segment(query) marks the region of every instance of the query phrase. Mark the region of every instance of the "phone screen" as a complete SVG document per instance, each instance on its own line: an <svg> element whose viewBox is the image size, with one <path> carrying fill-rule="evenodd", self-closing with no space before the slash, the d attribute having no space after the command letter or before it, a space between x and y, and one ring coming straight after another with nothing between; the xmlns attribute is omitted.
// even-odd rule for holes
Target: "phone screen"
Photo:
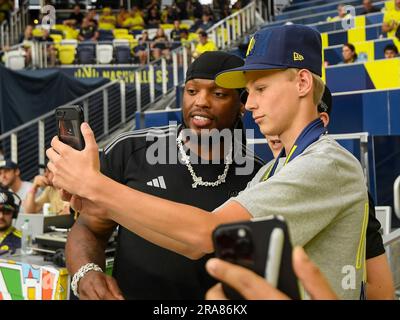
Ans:
<svg viewBox="0 0 400 320"><path fill-rule="evenodd" d="M59 139L64 143L78 150L83 150L85 146L83 137L80 130L80 127L84 117L82 108L79 106L63 106L65 107L60 107L55 110L56 120L57 118L58 135Z"/></svg>
<svg viewBox="0 0 400 320"><path fill-rule="evenodd" d="M59 120L59 137L61 141L69 145L75 149L80 150L84 149L81 141L79 137L80 135L80 131L79 124L77 120Z"/></svg>

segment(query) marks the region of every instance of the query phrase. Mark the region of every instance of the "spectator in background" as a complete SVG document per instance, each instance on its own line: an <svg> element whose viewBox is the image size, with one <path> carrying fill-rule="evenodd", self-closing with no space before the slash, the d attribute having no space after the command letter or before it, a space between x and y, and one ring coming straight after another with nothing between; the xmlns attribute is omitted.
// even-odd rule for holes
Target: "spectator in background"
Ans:
<svg viewBox="0 0 400 320"><path fill-rule="evenodd" d="M211 20L211 16L207 14L203 14L201 23L197 26L197 28L201 28L202 30L206 31L213 26L214 23Z"/></svg>
<svg viewBox="0 0 400 320"><path fill-rule="evenodd" d="M387 44L384 49L384 53L385 59L395 58L398 57L398 48L393 44Z"/></svg>
<svg viewBox="0 0 400 320"><path fill-rule="evenodd" d="M87 15L88 21L89 19L90 25L91 25L97 28L98 28L98 23L99 17L95 9L90 9ZM83 20L82 21L83 23Z"/></svg>
<svg viewBox="0 0 400 320"><path fill-rule="evenodd" d="M81 9L79 4L76 4L73 9L73 11L70 15L69 18L63 21L63 24L68 26L72 28L76 28L76 27L80 26L84 18L84 16L81 11Z"/></svg>
<svg viewBox="0 0 400 320"><path fill-rule="evenodd" d="M327 20L328 21L330 22L339 21L343 19L348 19L352 17L351 14L347 13L346 15L345 5L343 4L339 4L337 8L338 15L334 17L328 17Z"/></svg>
<svg viewBox="0 0 400 320"><path fill-rule="evenodd" d="M206 32L204 31L200 31L198 34L199 43L197 44L195 48L195 52L193 53L193 57L196 58L200 56L203 53L207 51L215 51L218 49L217 48L214 42L208 39L208 36Z"/></svg>
<svg viewBox="0 0 400 320"><path fill-rule="evenodd" d="M116 24L116 18L112 13L112 12L111 8L107 7L106 6L103 10L103 14L99 16L99 28L102 29L107 30L111 30L115 28Z"/></svg>
<svg viewBox="0 0 400 320"><path fill-rule="evenodd" d="M36 39L40 42L42 42L46 43L46 47L47 53L48 62L52 67L55 66L56 58L56 50L54 46L54 40L50 37L50 33L49 30L50 26L48 25L42 25L43 34L41 38Z"/></svg>
<svg viewBox="0 0 400 320"><path fill-rule="evenodd" d="M188 18L188 16L186 2L185 0L175 0L175 3L177 7L179 16L179 20L189 19Z"/></svg>
<svg viewBox="0 0 400 320"><path fill-rule="evenodd" d="M32 43L33 39L34 41L33 32L33 26L31 25L27 25L24 31L24 34L20 36L19 41L19 43L23 46L25 53L25 61L26 65L29 65L32 60L32 49L31 51Z"/></svg>
<svg viewBox="0 0 400 320"><path fill-rule="evenodd" d="M380 9L374 6L373 5L371 0L363 0L363 10L361 14L364 15L377 12L380 12Z"/></svg>
<svg viewBox="0 0 400 320"><path fill-rule="evenodd" d="M15 195L7 190L0 189L0 255L7 252L14 253L17 249L21 247L21 232L16 229L12 226L12 221L14 216L18 215L18 207L15 201Z"/></svg>
<svg viewBox="0 0 400 320"><path fill-rule="evenodd" d="M149 33L145 30L144 30L137 46L135 46L134 51L134 55L139 59L139 63L142 65L148 63L148 59L149 57L147 47L149 45L148 43L150 40L148 34Z"/></svg>
<svg viewBox="0 0 400 320"><path fill-rule="evenodd" d="M146 24L148 28L158 28L158 27L161 22L161 17L157 6L153 6L148 13L148 15L146 19Z"/></svg>
<svg viewBox="0 0 400 320"><path fill-rule="evenodd" d="M342 63L347 64L358 62L357 61L358 56L357 53L356 53L354 45L349 43L347 43L343 45L342 51L343 61Z"/></svg>
<svg viewBox="0 0 400 320"><path fill-rule="evenodd" d="M171 41L175 42L172 45L171 49L175 49L175 48L179 47L181 39L181 34L182 30L180 27L180 22L179 20L175 20L174 23L174 27L171 31L170 36Z"/></svg>
<svg viewBox="0 0 400 320"><path fill-rule="evenodd" d="M22 181L20 174L21 174L18 165L10 160L2 160L0 163L0 183L4 188L9 189L17 194L21 199L23 204L26 197L29 191L33 185L31 182L26 181ZM20 212L24 212L22 205Z"/></svg>
<svg viewBox="0 0 400 320"><path fill-rule="evenodd" d="M34 178L32 187L29 192L24 202L24 211L28 213L38 213L42 212L44 203L50 203L50 211L58 215L70 213L69 208L69 203L62 200L58 189L55 188L52 184L52 179L53 175L46 166L45 170L43 175L38 175ZM43 191L37 198L36 195L39 189L42 189Z"/></svg>
<svg viewBox="0 0 400 320"><path fill-rule="evenodd" d="M125 7L121 6L120 9L120 10L117 16L117 26L119 27L123 27L124 22L130 15L128 11L127 11Z"/></svg>
<svg viewBox="0 0 400 320"><path fill-rule="evenodd" d="M393 0L394 2L394 8L391 10L387 10L384 14L383 22L382 27L382 31L387 33L387 37L390 38L396 37L400 39L400 33L398 30L400 23L400 0Z"/></svg>
<svg viewBox="0 0 400 320"><path fill-rule="evenodd" d="M177 9L175 5L171 6L168 6L164 9L162 19L163 23L168 24L172 24L174 21L179 19L179 15Z"/></svg>
<svg viewBox="0 0 400 320"><path fill-rule="evenodd" d="M98 32L96 27L91 24L89 18L84 18L82 22L81 28L78 36L78 40L81 41L97 41L97 40L99 36L99 32Z"/></svg>
<svg viewBox="0 0 400 320"><path fill-rule="evenodd" d="M135 6L133 6L131 11L128 17L124 22L122 26L129 29L130 30L143 30L145 24L144 20L142 16L142 12L140 11L139 7Z"/></svg>
<svg viewBox="0 0 400 320"><path fill-rule="evenodd" d="M159 59L163 55L169 57L168 39L164 31L164 29L160 28L159 28L155 36L152 41L154 42L151 45L152 53L153 57L155 60Z"/></svg>

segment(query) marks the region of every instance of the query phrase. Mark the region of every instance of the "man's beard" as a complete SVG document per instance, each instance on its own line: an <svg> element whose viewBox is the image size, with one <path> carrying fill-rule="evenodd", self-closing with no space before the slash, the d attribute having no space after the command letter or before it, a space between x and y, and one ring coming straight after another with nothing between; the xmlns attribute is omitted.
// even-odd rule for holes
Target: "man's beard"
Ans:
<svg viewBox="0 0 400 320"><path fill-rule="evenodd" d="M4 232L5 231L9 228L11 224L10 225L6 225L2 227L1 225L0 227L0 232Z"/></svg>

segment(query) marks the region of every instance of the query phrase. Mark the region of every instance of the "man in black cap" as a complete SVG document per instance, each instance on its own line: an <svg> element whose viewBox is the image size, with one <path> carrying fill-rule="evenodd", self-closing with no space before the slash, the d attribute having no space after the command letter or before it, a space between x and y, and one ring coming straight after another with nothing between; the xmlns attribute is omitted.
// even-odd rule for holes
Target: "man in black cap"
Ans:
<svg viewBox="0 0 400 320"><path fill-rule="evenodd" d="M105 148L100 170L106 175L119 182L154 196L200 207L206 210L212 210L243 189L262 165L259 159L249 159L255 162L252 170L246 175L235 176L235 170L239 165L234 161L226 160L233 155L225 149L217 164L200 164L199 154L204 154L202 144L179 138L184 128L188 128L198 136L205 129L214 129L218 130L240 128L243 109L239 90L218 88L214 82L215 75L224 70L243 65L243 60L233 55L222 52L206 52L188 67L183 98L183 125L146 129L122 134ZM126 299L203 299L208 288L215 282L206 272L204 267L207 257L194 261L153 244L119 225L118 242L112 277L99 272L77 273L82 267L92 262L104 267L104 242L116 226L115 222L81 215L70 234L67 245L67 266L71 274L80 274L79 287L78 291L81 299L111 299L120 297L119 289ZM146 160L146 156L156 144L166 145L166 149L180 156L190 148L197 159L190 158L186 163L173 164L173 159L166 159L165 164L152 165ZM218 142L216 146L219 152L223 145ZM245 147L240 143L240 148Z"/></svg>
<svg viewBox="0 0 400 320"><path fill-rule="evenodd" d="M214 81L221 86L231 88L247 88L249 94L246 105L264 135L278 135L284 146L286 160L278 159L273 166L263 167L241 193L226 202L212 212L185 204L164 200L127 187L99 173L97 146L93 133L85 122L81 127L86 146L85 150L77 152L54 137L46 153L50 160L48 166L54 174L54 184L76 196L75 209L81 208L89 215L99 218L112 220L141 236L159 245L196 260L214 251L211 234L218 224L274 215L281 215L287 221L293 244L303 246L306 252L322 271L339 298L356 299L362 294L365 281L365 234L368 218L368 196L362 169L357 159L325 134L326 130L316 110L324 89L324 84L321 78L322 56L322 44L320 33L306 26L296 25L287 25L259 30L249 45L248 55L244 66L221 72ZM206 124L208 120L201 115L196 120ZM93 210L99 207L103 210Z"/></svg>
<svg viewBox="0 0 400 320"><path fill-rule="evenodd" d="M12 220L17 216L19 208L18 202L19 200L15 194L11 191L0 188L0 255L9 252L13 252L17 249L21 247L21 232L12 226Z"/></svg>
<svg viewBox="0 0 400 320"><path fill-rule="evenodd" d="M32 188L33 184L27 181L23 181L21 178L21 173L18 165L14 162L8 159L4 160L0 160L0 186L3 186L4 188L12 190L14 192L24 201L29 192ZM20 212L24 212L24 207L20 207Z"/></svg>

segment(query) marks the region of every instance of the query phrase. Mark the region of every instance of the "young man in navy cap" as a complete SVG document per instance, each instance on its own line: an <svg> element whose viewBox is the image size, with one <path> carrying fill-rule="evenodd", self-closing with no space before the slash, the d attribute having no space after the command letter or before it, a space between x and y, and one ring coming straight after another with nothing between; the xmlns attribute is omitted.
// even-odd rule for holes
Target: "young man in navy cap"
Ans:
<svg viewBox="0 0 400 320"><path fill-rule="evenodd" d="M164 200L133 189L116 182L100 173L96 143L91 129L84 123L81 128L86 144L85 150L79 152L62 143L55 137L52 141L52 148L46 151L51 161L48 166L54 173L54 184L77 196L76 207L86 209L86 214L112 220L152 242L193 259L197 259L214 250L210 234L219 224L275 214L282 215L288 222L293 244L303 246L310 257L319 267L339 298L358 299L362 291L365 263L365 231L368 219L368 198L362 169L357 159L327 136L322 122L318 116L317 107L323 93L324 85L321 79L321 36L308 26L289 25L258 31L251 43L248 57L244 66L221 74L215 80L221 86L233 88L247 87L249 94L246 106L265 135L278 135L284 146L287 156L280 166L263 167L244 191L211 212L188 205ZM97 206L108 209L104 211L94 210Z"/></svg>
<svg viewBox="0 0 400 320"><path fill-rule="evenodd" d="M233 129L241 126L241 113L245 110L241 103L238 90L220 88L214 84L215 75L224 70L243 65L243 59L223 52L206 52L188 67L183 97L183 107L182 114L185 125L146 129L122 134L105 148L101 168L102 173L124 184L153 196L197 206L206 210L211 210L223 203L231 196L242 190L263 164L257 159L248 159L255 162L247 175L235 175L235 170L239 165L234 161L230 164L224 155L231 157L231 153L223 150L218 164L193 163L192 159L187 163L171 163L173 159L168 159L165 164L151 164L146 161L146 154L156 145L165 145L169 155L173 153L178 156L184 149L191 148L196 156L203 153L203 145L179 138L185 127L199 134L205 129ZM208 257L194 261L153 244L130 231L121 225L118 232L117 248L113 271L113 278L98 272L90 272L83 276L79 282L79 293L81 299L106 299L117 298L120 289L125 299L203 299L207 289L216 282L207 273L204 266ZM82 214L70 233L67 245L67 265L71 274L76 274L79 269L88 263L104 264L104 242L117 225L114 221L93 218ZM218 142L216 145L218 152L223 145ZM180 222L171 220L172 224ZM193 187L198 179L202 179ZM239 143L240 148L245 146Z"/></svg>

